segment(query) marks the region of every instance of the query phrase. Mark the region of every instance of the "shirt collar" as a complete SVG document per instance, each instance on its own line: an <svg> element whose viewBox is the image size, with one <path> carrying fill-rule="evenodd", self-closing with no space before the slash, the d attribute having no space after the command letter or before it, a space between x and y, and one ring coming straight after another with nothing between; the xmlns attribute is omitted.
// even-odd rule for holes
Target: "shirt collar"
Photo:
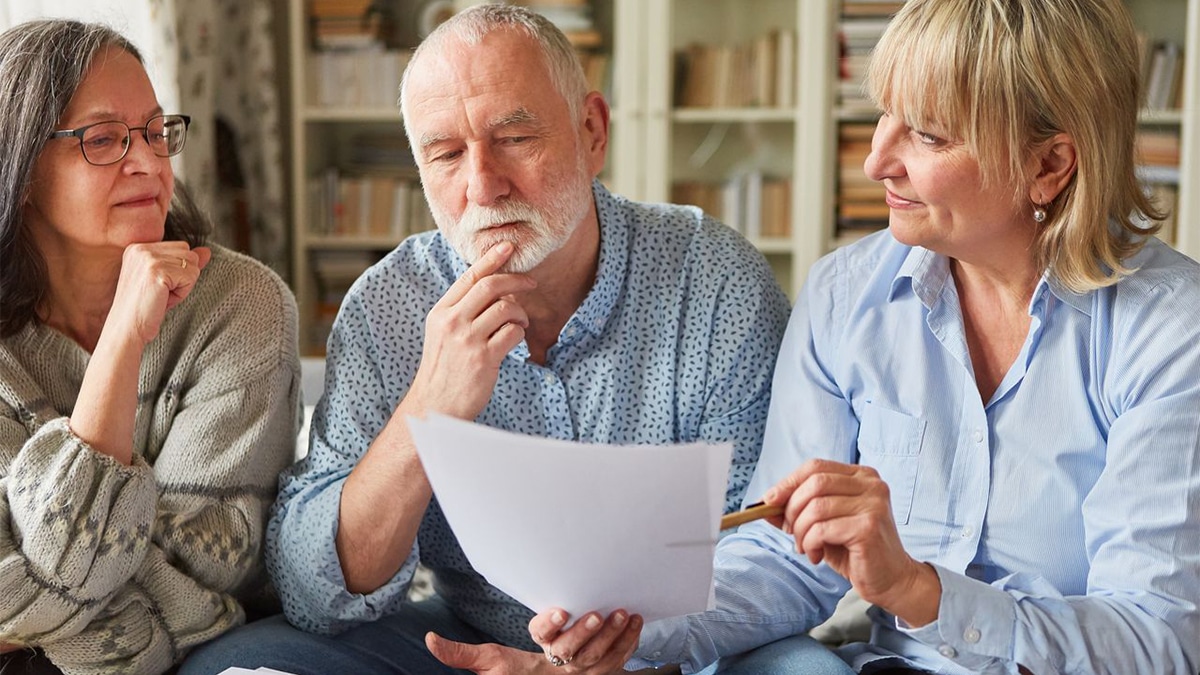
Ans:
<svg viewBox="0 0 1200 675"><path fill-rule="evenodd" d="M908 281L913 291L927 308L931 308L950 278L950 272L947 258L921 247L912 247L893 279L888 297L888 301L893 301ZM1041 278L1032 295L1028 312L1033 315L1038 305L1047 292L1085 315L1090 315L1090 304L1087 294L1079 294L1065 288L1047 272Z"/></svg>
<svg viewBox="0 0 1200 675"><path fill-rule="evenodd" d="M1047 272L1043 277L1034 295L1035 302L1043 288L1060 300L1085 315L1091 316L1091 298L1092 292L1082 294L1074 292L1064 287Z"/></svg>
<svg viewBox="0 0 1200 675"><path fill-rule="evenodd" d="M598 180L594 180L592 188L600 231L600 247L596 278L592 288L565 328L576 327L581 330L594 334L602 332L617 303L626 275L629 252L629 226L625 210L621 208L621 199L611 194Z"/></svg>
<svg viewBox="0 0 1200 675"><path fill-rule="evenodd" d="M927 308L932 307L949 279L949 266L946 258L921 247L911 247L892 282L888 297L889 302L895 300L907 280L909 286Z"/></svg>

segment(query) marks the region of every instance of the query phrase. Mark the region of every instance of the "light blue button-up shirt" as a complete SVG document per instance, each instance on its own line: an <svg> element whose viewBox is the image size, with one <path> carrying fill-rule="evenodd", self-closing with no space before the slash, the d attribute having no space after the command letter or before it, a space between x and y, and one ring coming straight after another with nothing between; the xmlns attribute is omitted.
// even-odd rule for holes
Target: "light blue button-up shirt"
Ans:
<svg viewBox="0 0 1200 675"><path fill-rule="evenodd" d="M476 421L493 427L538 436L608 444L659 444L696 441L731 442L735 445L726 503L727 511L739 506L760 450L774 363L790 309L764 258L736 233L692 207L642 204L616 197L595 182L593 189L601 229L598 268L593 288L560 333L543 366L529 360L529 348L523 341L504 358L491 399ZM348 592L334 544L343 482L391 416L413 380L422 355L425 315L468 266L437 232L411 237L357 281L345 299L329 342L325 393L314 413L308 457L285 473L268 534L267 561L290 621L302 629L329 634L395 612L403 604L418 560L435 573L435 588L461 619L501 643L535 650L526 626L533 613L491 585L470 567L434 498L427 510L408 560L389 583L366 595ZM559 480L587 480L587 476L562 476Z"/></svg>
<svg viewBox="0 0 1200 675"><path fill-rule="evenodd" d="M973 376L955 284L945 257L899 244L885 231L818 261L794 312L779 356L762 457L746 499L755 499L810 457L874 466L889 485L893 512L905 548L916 559L934 563L943 588L937 622L909 631L876 607L872 642L844 647L839 652L856 669L880 659L944 674L1016 673L1018 663L1038 675L1057 673L1129 675L1195 674L1200 662L1200 266L1154 239L1130 263L1140 270L1111 287L1076 295L1045 279L1035 289L1029 308L1032 324L1020 353L990 401L982 402ZM688 662L691 668L810 628L826 618L849 584L824 564L814 566L794 552L794 540L761 521L744 526L718 545L716 611L648 625L638 655L657 662Z"/></svg>

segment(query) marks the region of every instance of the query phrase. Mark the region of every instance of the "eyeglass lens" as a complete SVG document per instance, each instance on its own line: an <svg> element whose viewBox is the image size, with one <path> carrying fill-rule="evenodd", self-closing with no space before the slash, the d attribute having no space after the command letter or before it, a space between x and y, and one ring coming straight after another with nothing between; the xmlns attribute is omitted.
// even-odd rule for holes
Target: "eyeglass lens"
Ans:
<svg viewBox="0 0 1200 675"><path fill-rule="evenodd" d="M173 156L182 150L186 137L186 123L181 116L160 116L151 119L143 129L132 129L122 122L105 122L94 125L87 129L81 140L83 151L89 162L102 165L116 162L124 157L131 141L131 133L141 131L154 154L161 157Z"/></svg>

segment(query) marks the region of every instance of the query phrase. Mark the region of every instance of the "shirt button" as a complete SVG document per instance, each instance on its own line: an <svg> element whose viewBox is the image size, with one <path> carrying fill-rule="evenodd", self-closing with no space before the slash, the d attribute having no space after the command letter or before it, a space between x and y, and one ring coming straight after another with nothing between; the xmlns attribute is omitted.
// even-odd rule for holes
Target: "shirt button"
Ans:
<svg viewBox="0 0 1200 675"><path fill-rule="evenodd" d="M572 337L576 334L576 329L573 327L569 327L566 331L566 336L568 337Z"/></svg>
<svg viewBox="0 0 1200 675"><path fill-rule="evenodd" d="M966 629L963 636L965 641L971 644L978 643L982 636L980 631L974 627Z"/></svg>
<svg viewBox="0 0 1200 675"><path fill-rule="evenodd" d="M963 539L969 539L974 533L973 527L968 525L963 528L960 533L960 537Z"/></svg>
<svg viewBox="0 0 1200 675"><path fill-rule="evenodd" d="M982 443L984 439L984 435L982 430L977 429L974 433L974 439L976 443Z"/></svg>
<svg viewBox="0 0 1200 675"><path fill-rule="evenodd" d="M957 655L957 651L951 646L947 644L942 644L944 645L939 646L937 650L939 654L946 658L951 659L955 658Z"/></svg>
<svg viewBox="0 0 1200 675"><path fill-rule="evenodd" d="M543 379L545 385L549 386L554 384L555 380L555 376L552 374L546 374Z"/></svg>

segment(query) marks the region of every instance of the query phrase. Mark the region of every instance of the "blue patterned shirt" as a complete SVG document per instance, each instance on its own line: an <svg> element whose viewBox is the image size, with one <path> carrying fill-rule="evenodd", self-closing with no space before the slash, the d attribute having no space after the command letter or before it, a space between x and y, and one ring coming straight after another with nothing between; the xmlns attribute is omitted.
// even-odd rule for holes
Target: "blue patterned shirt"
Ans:
<svg viewBox="0 0 1200 675"><path fill-rule="evenodd" d="M775 358L787 322L788 304L763 257L736 233L691 207L639 204L613 195L595 182L594 193L602 233L595 285L561 332L543 366L529 360L528 345L521 343L504 358L491 400L476 421L493 427L534 435L596 443L657 444L698 441L731 441L735 446L725 508L738 507L759 453ZM335 546L341 490L348 475L389 419L416 374L422 352L425 316L468 266L436 231L411 237L357 280L346 298L329 341L326 388L314 414L309 455L282 476L280 493L268 533L268 563L291 623L305 630L330 633L395 612L403 602L418 560L433 571L436 590L465 621L504 644L536 650L527 633L530 611L493 587L470 567L434 498L426 511L409 559L389 583L367 595L347 591Z"/></svg>
<svg viewBox="0 0 1200 675"><path fill-rule="evenodd" d="M1028 305L1031 325L1022 349L989 402L981 400L974 378L955 284L946 257L899 244L886 231L828 256L814 266L781 348L762 456L748 494L760 494L810 457L874 466L889 486L894 518L908 554L934 564L943 588L937 622L910 630L876 608L871 643L844 646L839 653L859 670L886 660L945 675L1015 674L1019 663L1035 674L1074 673L1079 675L1194 674L1200 666L1200 313L1200 266L1153 238L1129 263L1138 271L1112 286L1076 295L1043 278ZM764 523L754 523L723 539L717 553L717 609L712 613L648 625L639 654L649 659L697 665L811 628L829 615L848 583L824 564L814 566L795 552L793 539Z"/></svg>

